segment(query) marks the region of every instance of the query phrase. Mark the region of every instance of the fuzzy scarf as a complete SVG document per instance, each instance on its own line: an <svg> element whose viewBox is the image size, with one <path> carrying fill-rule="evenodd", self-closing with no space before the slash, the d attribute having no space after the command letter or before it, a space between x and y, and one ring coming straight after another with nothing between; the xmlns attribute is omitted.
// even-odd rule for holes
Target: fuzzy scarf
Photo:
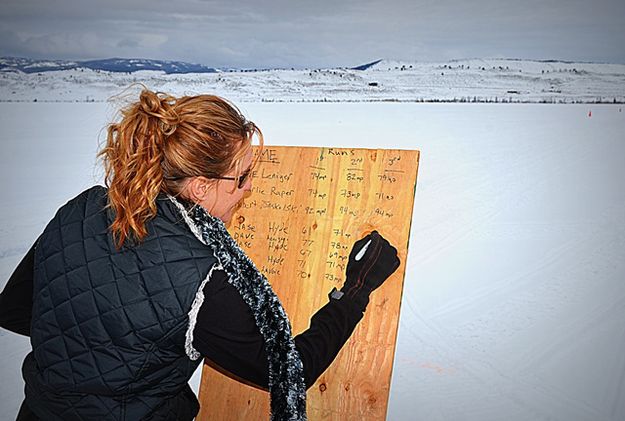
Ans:
<svg viewBox="0 0 625 421"><path fill-rule="evenodd" d="M210 247L218 262L210 271L198 290L189 315L189 327L187 331L186 351L191 359L196 360L201 356L192 346L194 328L198 311L204 299L203 290L205 285L210 279L213 270L224 270L228 276L228 282L237 289L244 301L250 308L265 342L265 348L268 356L269 386L271 401L271 421L306 421L306 392L301 358L295 347L291 332L291 326L285 311L264 275L260 273L254 264L230 235L221 220L210 215L200 206L195 206L188 210L172 196L168 198L176 205L193 234L204 244Z"/></svg>

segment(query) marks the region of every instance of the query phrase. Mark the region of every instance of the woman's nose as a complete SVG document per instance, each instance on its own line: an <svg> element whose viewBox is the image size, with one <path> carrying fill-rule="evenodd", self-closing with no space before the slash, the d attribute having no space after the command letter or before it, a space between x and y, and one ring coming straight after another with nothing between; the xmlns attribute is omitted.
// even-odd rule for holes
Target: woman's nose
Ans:
<svg viewBox="0 0 625 421"><path fill-rule="evenodd" d="M248 192L252 190L252 178L253 177L249 176L246 181L243 187L244 191L246 191Z"/></svg>

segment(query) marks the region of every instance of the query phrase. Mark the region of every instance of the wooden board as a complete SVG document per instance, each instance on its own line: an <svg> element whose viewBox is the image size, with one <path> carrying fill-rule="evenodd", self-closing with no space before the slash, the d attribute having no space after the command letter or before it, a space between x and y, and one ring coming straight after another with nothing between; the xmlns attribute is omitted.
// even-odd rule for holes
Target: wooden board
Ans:
<svg viewBox="0 0 625 421"><path fill-rule="evenodd" d="M310 317L329 300L327 296L332 287L342 287L348 256L354 242L375 228L396 247L402 263L396 273L373 294L363 320L331 366L307 392L307 410L309 420L385 420L396 339L419 156L417 150L388 150L289 147L265 147L253 175L253 191L233 219L229 230L260 270L266 275L287 311L296 335L308 328ZM267 392L242 383L204 364L200 392L201 410L197 420L269 420L269 397Z"/></svg>

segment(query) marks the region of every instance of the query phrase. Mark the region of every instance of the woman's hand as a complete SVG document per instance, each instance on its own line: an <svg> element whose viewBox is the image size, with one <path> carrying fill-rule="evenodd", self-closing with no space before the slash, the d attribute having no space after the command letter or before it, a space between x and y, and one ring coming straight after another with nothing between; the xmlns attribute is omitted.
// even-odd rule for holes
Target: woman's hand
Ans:
<svg viewBox="0 0 625 421"><path fill-rule="evenodd" d="M356 302L364 309L368 303L370 293L379 287L400 265L400 261L397 255L397 250L384 238L375 230L355 243L350 253L346 273L346 279L344 284L340 291Z"/></svg>

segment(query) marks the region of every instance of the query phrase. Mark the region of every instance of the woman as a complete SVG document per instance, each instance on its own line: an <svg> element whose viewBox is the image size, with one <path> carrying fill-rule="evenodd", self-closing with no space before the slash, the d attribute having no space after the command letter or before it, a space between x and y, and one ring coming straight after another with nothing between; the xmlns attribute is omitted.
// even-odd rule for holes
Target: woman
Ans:
<svg viewBox="0 0 625 421"><path fill-rule="evenodd" d="M305 420L305 390L325 371L362 317L371 293L400 265L395 249L375 231L354 244L341 291L332 290L329 302L312 317L309 329L293 339L287 316L268 282L224 229L251 187L250 173L253 167L252 138L257 135L262 149L262 132L231 104L218 97L205 95L176 98L144 89L138 101L123 109L121 121L109 125L106 145L100 153L105 163L107 188L94 186L62 206L13 274L0 298L0 323L5 328L30 336L33 350L24 361L25 399L17 419L72 420L92 419L155 420L191 420L200 408L187 382L203 357L234 376L270 390L272 420Z"/></svg>

